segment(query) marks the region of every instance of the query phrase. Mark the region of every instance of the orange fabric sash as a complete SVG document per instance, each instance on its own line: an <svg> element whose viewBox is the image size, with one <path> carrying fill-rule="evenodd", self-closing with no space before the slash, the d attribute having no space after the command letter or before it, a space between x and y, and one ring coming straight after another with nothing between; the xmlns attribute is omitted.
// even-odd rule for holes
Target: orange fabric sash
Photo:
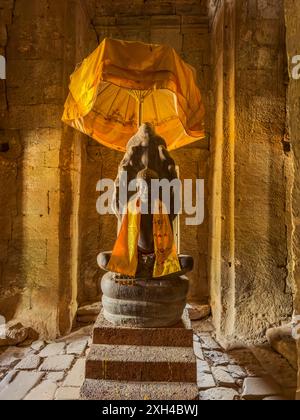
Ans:
<svg viewBox="0 0 300 420"><path fill-rule="evenodd" d="M113 272L132 277L135 277L138 265L138 242L140 233L141 215L137 198L128 203L128 210L123 219L121 230L113 251L111 259L108 265L108 269ZM159 204L159 214L154 214L153 219L153 230L156 260L154 268L153 277L156 278L179 272L181 269L174 240L173 232L171 226L170 220L168 215L162 212L162 203Z"/></svg>

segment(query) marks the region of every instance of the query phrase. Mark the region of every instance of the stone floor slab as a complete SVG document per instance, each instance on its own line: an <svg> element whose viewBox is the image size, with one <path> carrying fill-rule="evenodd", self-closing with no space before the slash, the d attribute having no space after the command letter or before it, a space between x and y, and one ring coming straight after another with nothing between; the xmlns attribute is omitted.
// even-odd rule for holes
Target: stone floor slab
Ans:
<svg viewBox="0 0 300 420"><path fill-rule="evenodd" d="M222 352L216 351L208 351L204 350L204 354L205 358L209 361L215 366L227 366L229 363L229 359L228 355Z"/></svg>
<svg viewBox="0 0 300 420"><path fill-rule="evenodd" d="M55 400L73 400L73 401L81 399L80 398L80 388L66 387L62 387L58 389L55 396Z"/></svg>
<svg viewBox="0 0 300 420"><path fill-rule="evenodd" d="M41 380L43 376L43 373L31 372L22 372L21 370L15 378L0 394L0 400L22 400Z"/></svg>
<svg viewBox="0 0 300 420"><path fill-rule="evenodd" d="M212 374L211 373L211 369L209 365L206 361L197 360L197 372L198 376L202 373Z"/></svg>
<svg viewBox="0 0 300 420"><path fill-rule="evenodd" d="M33 342L31 346L32 349L38 352L42 351L45 348L46 344L43 340L39 340L34 342Z"/></svg>
<svg viewBox="0 0 300 420"><path fill-rule="evenodd" d="M221 350L221 346L210 336L205 334L199 334L200 339L202 344L203 349L210 351L213 350L217 350L217 351Z"/></svg>
<svg viewBox="0 0 300 420"><path fill-rule="evenodd" d="M83 385L85 378L85 366L86 362L84 358L77 360L77 361L74 366L70 372L67 376L63 384L64 387L80 387Z"/></svg>
<svg viewBox="0 0 300 420"><path fill-rule="evenodd" d="M240 398L239 393L233 389L227 388L214 388L209 390L201 392L200 395L200 400L211 400L226 401L239 400Z"/></svg>
<svg viewBox="0 0 300 420"><path fill-rule="evenodd" d="M47 372L57 372L66 371L71 368L72 365L74 361L75 357L70 355L62 355L58 356L51 356L45 359L41 367L40 366L40 371Z"/></svg>
<svg viewBox="0 0 300 420"><path fill-rule="evenodd" d="M28 356L24 359L14 368L17 370L25 370L29 371L33 370L37 370L39 366L40 366L42 362L42 358L36 355L30 355L32 356Z"/></svg>
<svg viewBox="0 0 300 420"><path fill-rule="evenodd" d="M56 356L65 354L65 343L51 343L53 344L48 344L39 354L39 356L44 358L52 356Z"/></svg>
<svg viewBox="0 0 300 420"><path fill-rule="evenodd" d="M207 389L215 387L216 385L214 378L212 374L207 374L203 373L198 376L197 384L200 391L201 390L207 390Z"/></svg>
<svg viewBox="0 0 300 420"><path fill-rule="evenodd" d="M16 376L18 372L14 370L11 370L13 371L8 372L2 380L1 379L0 386L0 392L4 390L14 379Z"/></svg>
<svg viewBox="0 0 300 420"><path fill-rule="evenodd" d="M38 401L49 400L53 400L57 389L57 384L51 381L47 380L46 380L31 390L29 393L25 398L25 400L33 400Z"/></svg>
<svg viewBox="0 0 300 420"><path fill-rule="evenodd" d="M243 379L248 376L247 375L246 371L241 367L236 365L228 365L226 368L226 369L231 375L234 379Z"/></svg>
<svg viewBox="0 0 300 420"><path fill-rule="evenodd" d="M235 387L236 384L234 378L230 375L226 369L227 368L217 367L213 367L212 369L212 373L214 378L216 382L219 387Z"/></svg>
<svg viewBox="0 0 300 420"><path fill-rule="evenodd" d="M85 340L80 340L72 342L73 343L68 344L67 349L67 354L75 355L79 356L83 355L87 347L88 341L87 339L83 339Z"/></svg>
<svg viewBox="0 0 300 420"><path fill-rule="evenodd" d="M59 383L63 381L66 375L66 372L62 371L64 372L51 372L47 373L47 377L46 375L47 380L48 380L55 383Z"/></svg>
<svg viewBox="0 0 300 420"><path fill-rule="evenodd" d="M197 358L197 359L204 360L204 356L201 344L200 342L194 342L194 352Z"/></svg>

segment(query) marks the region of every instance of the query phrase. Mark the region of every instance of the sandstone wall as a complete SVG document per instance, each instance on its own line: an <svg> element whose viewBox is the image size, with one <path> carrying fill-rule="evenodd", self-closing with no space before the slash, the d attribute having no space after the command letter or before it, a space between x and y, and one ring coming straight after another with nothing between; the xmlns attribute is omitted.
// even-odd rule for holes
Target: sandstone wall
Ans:
<svg viewBox="0 0 300 420"><path fill-rule="evenodd" d="M288 107L288 123L290 139L292 146L294 161L294 177L292 210L293 220L293 234L292 238L293 252L293 278L295 286L295 314L300 315L300 214L299 210L300 196L300 144L299 140L300 124L299 116L300 112L300 80L294 80L292 77L292 57L300 54L300 3L295 0L285 0L286 33L287 47L287 53L290 71L290 78L287 103ZM300 401L300 370L299 370L298 393L297 397ZM299 356L299 367L300 365L300 342L298 342Z"/></svg>
<svg viewBox="0 0 300 420"><path fill-rule="evenodd" d="M286 119L285 50L285 34L283 0L269 1L256 0L248 3L248 8L244 7L238 2L238 17L236 60L237 72L236 82L237 102L236 179L235 197L236 201L236 292L237 324L236 335L243 337L246 333L250 339L258 334L264 337L265 329L288 318L292 313L292 294L291 285L288 281L287 218L287 180L291 175L289 169L291 157L284 144Z"/></svg>
<svg viewBox="0 0 300 420"><path fill-rule="evenodd" d="M164 43L173 46L183 58L197 69L200 85L207 110L207 131L209 139L212 95L208 21L207 16L206 2L199 0L167 0L152 0L148 1L136 0L130 2L101 0L95 2L96 5L94 23L100 42L106 37L157 43ZM100 276L95 257L100 251L112 249L115 239L117 230L115 216L99 217L95 210L95 204L97 197L95 190L97 181L102 177L115 178L121 157L118 153L109 151L90 140L87 147L86 158L82 170L82 182L85 187L82 190L83 202L82 213L81 288L80 301L95 299L99 291L98 285ZM195 269L191 276L191 300L197 300L206 299L208 295L208 227L209 213L207 208L205 222L201 227L185 227L184 218L181 219L181 252L192 254L195 258ZM194 179L199 175L206 180L206 198L208 195L209 141L204 141L199 144L177 151L174 156L179 167L181 177Z"/></svg>
<svg viewBox="0 0 300 420"><path fill-rule="evenodd" d="M1 233L0 252L0 312L8 318L17 317L24 323L28 323L46 336L53 337L70 330L77 308L77 275L74 263L77 259L77 221L76 208L79 198L79 183L81 152L79 137L71 130L62 127L61 118L69 77L75 66L96 44L96 35L89 31L89 23L86 10L79 1L16 0L8 1L0 2L1 24L1 52L7 57L7 81L1 84L1 115L0 122L1 144L9 144L9 151L0 153L0 190L1 210L0 227Z"/></svg>
<svg viewBox="0 0 300 420"><path fill-rule="evenodd" d="M289 206L289 187L292 174L289 146L285 141L286 112L285 55L283 1L268 1L259 0L247 1L231 1L218 2L220 6L213 20L213 44L215 72L216 117L213 144L214 153L212 232L211 286L214 315L220 338L230 342L265 340L265 330L270 326L279 324L292 315L292 286L289 273L288 233L290 229Z"/></svg>

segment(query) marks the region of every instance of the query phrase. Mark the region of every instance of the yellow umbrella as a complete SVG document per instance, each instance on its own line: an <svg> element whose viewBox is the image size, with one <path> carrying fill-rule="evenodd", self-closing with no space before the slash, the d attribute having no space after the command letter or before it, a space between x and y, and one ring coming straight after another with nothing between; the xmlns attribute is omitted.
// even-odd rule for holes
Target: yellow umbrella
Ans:
<svg viewBox="0 0 300 420"><path fill-rule="evenodd" d="M166 140L169 150L173 150L204 138L204 109L199 88L196 83L196 73L194 69L183 61L171 47L137 42L128 42L117 40L105 39L93 53L87 58L83 62L71 77L70 92L66 102L63 117L64 122L88 135L100 143L117 150L124 151L129 140L137 131L142 122L148 122L154 125L157 133Z"/></svg>

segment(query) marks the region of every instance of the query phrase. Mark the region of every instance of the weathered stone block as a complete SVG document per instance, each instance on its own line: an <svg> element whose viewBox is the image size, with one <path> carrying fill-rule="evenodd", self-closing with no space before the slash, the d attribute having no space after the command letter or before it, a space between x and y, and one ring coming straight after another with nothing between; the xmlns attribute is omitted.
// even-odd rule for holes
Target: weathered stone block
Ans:
<svg viewBox="0 0 300 420"><path fill-rule="evenodd" d="M109 323L105 320L102 311L95 325L93 335L93 344L106 344L108 343L113 346L120 345L131 345L136 346L142 344L146 346L150 346L157 347L161 346L178 347L187 347L192 345L193 339L193 332L187 316L185 315L182 323L175 327L158 329L126 328L116 327Z"/></svg>
<svg viewBox="0 0 300 420"><path fill-rule="evenodd" d="M196 382L196 369L195 356L192 348L164 347L128 346L92 345L86 364L86 379L92 379L137 382L135 381L152 382L183 382L192 383Z"/></svg>
<svg viewBox="0 0 300 420"><path fill-rule="evenodd" d="M219 387L234 387L236 386L235 381L232 376L228 373L227 368L215 367L217 368L212 368L212 373L214 378L216 382Z"/></svg>
<svg viewBox="0 0 300 420"><path fill-rule="evenodd" d="M151 400L156 401L193 400L197 399L198 389L196 384L170 383L134 383L90 380L86 380L81 390L81 399L86 400Z"/></svg>

